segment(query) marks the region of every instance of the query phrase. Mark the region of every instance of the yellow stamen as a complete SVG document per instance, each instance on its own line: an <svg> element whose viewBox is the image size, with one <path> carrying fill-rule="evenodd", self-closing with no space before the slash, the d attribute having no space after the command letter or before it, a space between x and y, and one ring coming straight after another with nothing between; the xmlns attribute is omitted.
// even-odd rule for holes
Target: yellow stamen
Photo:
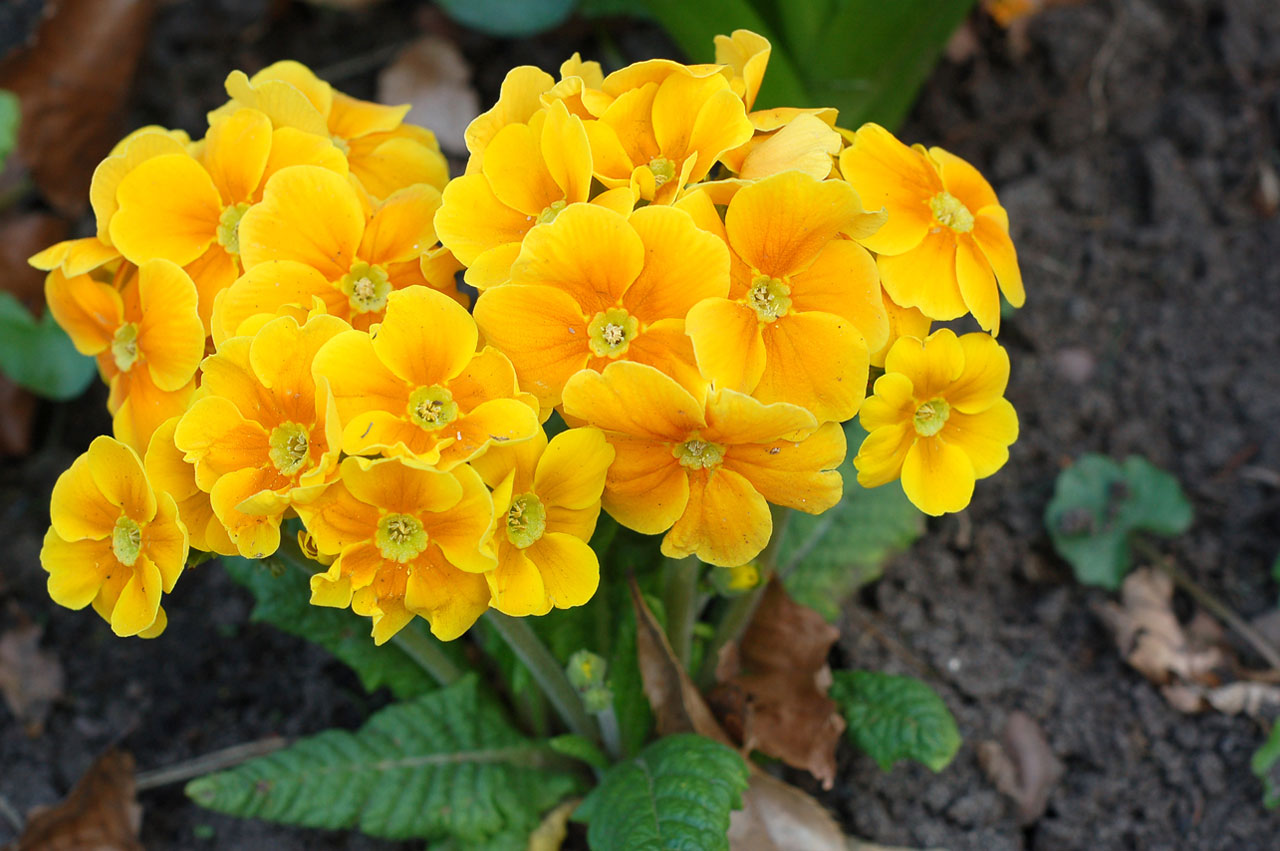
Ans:
<svg viewBox="0 0 1280 851"><path fill-rule="evenodd" d="M141 552L141 527L129 517L123 515L118 518L113 529L112 538L112 548L115 558L122 564L128 566L134 565Z"/></svg>
<svg viewBox="0 0 1280 851"><path fill-rule="evenodd" d="M938 223L956 232L970 232L974 225L974 216L964 204L949 192L943 191L932 197L929 202L933 216Z"/></svg>
<svg viewBox="0 0 1280 851"><path fill-rule="evenodd" d="M374 541L385 559L403 564L417 557L427 546L429 538L420 521L414 516L403 514L387 514L381 520L375 533Z"/></svg>
<svg viewBox="0 0 1280 851"><path fill-rule="evenodd" d="M791 308L790 287L780 279L762 275L755 278L746 298L747 304L753 308L762 322L770 323L787 314Z"/></svg>
<svg viewBox="0 0 1280 851"><path fill-rule="evenodd" d="M682 465L694 469L716 468L721 464L725 450L724 446L695 438L673 447L672 454Z"/></svg>
<svg viewBox="0 0 1280 851"><path fill-rule="evenodd" d="M122 325L116 329L111 345L111 352L117 368L122 372L127 372L136 364L140 357L137 344L138 332L137 326L130 322Z"/></svg>
<svg viewBox="0 0 1280 851"><path fill-rule="evenodd" d="M951 407L947 401L939 397L931 400L919 406L914 414L913 421L916 432L921 436L930 437L941 431L950 415Z"/></svg>
<svg viewBox="0 0 1280 851"><path fill-rule="evenodd" d="M458 405L453 400L451 392L446 388L434 385L419 387L411 394L407 406L407 415L411 422L426 430L434 430L450 423L458 416Z"/></svg>
<svg viewBox="0 0 1280 851"><path fill-rule="evenodd" d="M309 456L309 433L305 426L292 422L286 422L272 429L269 439L269 457L276 469L284 475L291 476L304 466Z"/></svg>
<svg viewBox="0 0 1280 851"><path fill-rule="evenodd" d="M250 206L247 202L226 207L221 213L217 230L217 240L229 254L238 255L240 250L238 233L238 229L241 219Z"/></svg>
<svg viewBox="0 0 1280 851"><path fill-rule="evenodd" d="M527 493L514 499L507 515L507 536L509 541L519 549L524 549L532 545L543 536L546 526L546 510L539 498L534 493Z"/></svg>
<svg viewBox="0 0 1280 851"><path fill-rule="evenodd" d="M588 343L593 353L600 357L618 358L626 353L629 347L629 342L636 337L639 331L639 320L622 308L611 308L597 314L588 325Z"/></svg>
<svg viewBox="0 0 1280 851"><path fill-rule="evenodd" d="M676 177L676 172L675 163L665 157L659 156L652 159L648 164L648 166L654 177L654 186L659 188Z"/></svg>
<svg viewBox="0 0 1280 851"><path fill-rule="evenodd" d="M340 280L339 287L348 297L352 311L356 313L378 312L385 309L387 298L392 290L388 275L382 267L361 261L354 264L349 273Z"/></svg>
<svg viewBox="0 0 1280 851"><path fill-rule="evenodd" d="M553 202L549 205L538 215L536 224L544 224L553 222L560 212L564 210L567 205L565 200L558 200Z"/></svg>

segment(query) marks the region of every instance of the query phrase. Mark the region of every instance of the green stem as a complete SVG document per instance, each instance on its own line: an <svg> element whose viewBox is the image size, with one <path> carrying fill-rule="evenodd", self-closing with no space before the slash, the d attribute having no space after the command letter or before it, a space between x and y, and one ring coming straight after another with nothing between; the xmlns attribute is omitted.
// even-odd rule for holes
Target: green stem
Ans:
<svg viewBox="0 0 1280 851"><path fill-rule="evenodd" d="M491 609L484 615L492 626L526 666L566 725L573 731L599 746L601 741L598 725L584 707L580 697L569 681L563 667L523 619L510 617Z"/></svg>
<svg viewBox="0 0 1280 851"><path fill-rule="evenodd" d="M691 659L693 631L697 613L697 587L701 564L695 555L678 560L672 559L667 560L665 603L667 621L667 634L677 660L687 669Z"/></svg>
<svg viewBox="0 0 1280 851"><path fill-rule="evenodd" d="M732 599L726 608L703 658L697 677L698 685L704 690L714 684L716 668L722 648L738 640L750 622L776 568L777 556L791 513L786 507L770 504L773 527L770 540L757 559L759 583L752 591Z"/></svg>

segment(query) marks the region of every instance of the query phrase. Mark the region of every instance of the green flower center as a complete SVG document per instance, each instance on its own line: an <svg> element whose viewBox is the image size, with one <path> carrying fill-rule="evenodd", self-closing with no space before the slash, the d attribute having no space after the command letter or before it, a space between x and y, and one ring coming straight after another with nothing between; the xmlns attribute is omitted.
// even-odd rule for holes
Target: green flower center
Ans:
<svg viewBox="0 0 1280 851"><path fill-rule="evenodd" d="M339 287L348 297L352 311L356 313L382 312L386 305L388 296L392 290L388 275L382 267L361 261L354 264L348 274L340 280Z"/></svg>
<svg viewBox="0 0 1280 851"><path fill-rule="evenodd" d="M725 450L724 446L695 438L673 447L672 454L683 466L693 469L715 468L721 464Z"/></svg>
<svg viewBox="0 0 1280 851"><path fill-rule="evenodd" d="M770 323L787 314L791 307L790 286L779 279L761 275L755 278L745 300L754 309L761 321Z"/></svg>
<svg viewBox="0 0 1280 851"><path fill-rule="evenodd" d="M309 434L306 427L298 423L286 422L272 429L269 439L269 458L280 473L287 476L291 476L304 466L309 456Z"/></svg>
<svg viewBox="0 0 1280 851"><path fill-rule="evenodd" d="M121 515L115 523L112 534L112 547L115 558L122 564L128 566L133 566L141 553L141 527L129 517Z"/></svg>
<svg viewBox="0 0 1280 851"><path fill-rule="evenodd" d="M676 170L675 163L666 157L659 156L652 159L648 164L648 166L654 177L655 187L661 187L676 177Z"/></svg>
<svg viewBox="0 0 1280 851"><path fill-rule="evenodd" d="M539 498L534 493L526 493L513 500L507 515L507 536L509 541L519 549L524 549L532 545L543 536L546 526L546 510Z"/></svg>
<svg viewBox="0 0 1280 851"><path fill-rule="evenodd" d="M349 155L350 147L347 140L335 134L331 134L329 138L332 144L341 151L344 156Z"/></svg>
<svg viewBox="0 0 1280 851"><path fill-rule="evenodd" d="M567 205L565 200L556 200L549 205L537 216L536 224L545 224L553 222L559 214Z"/></svg>
<svg viewBox="0 0 1280 851"><path fill-rule="evenodd" d="M968 232L972 230L974 223L974 216L964 204L949 192L943 191L932 197L929 202L933 216L940 224L957 232Z"/></svg>
<svg viewBox="0 0 1280 851"><path fill-rule="evenodd" d="M437 385L418 387L410 396L407 406L407 413L409 420L424 430L434 430L450 423L458 417L458 404L454 402L450 390Z"/></svg>
<svg viewBox="0 0 1280 851"><path fill-rule="evenodd" d="M415 558L428 546L428 535L417 518L407 514L387 514L380 521L374 539L384 559L403 564Z"/></svg>
<svg viewBox="0 0 1280 851"><path fill-rule="evenodd" d="M600 357L618 358L627 352L630 341L637 336L639 329L639 320L622 308L610 308L597 314L587 326L589 346L593 353Z"/></svg>
<svg viewBox="0 0 1280 851"><path fill-rule="evenodd" d="M951 407L947 401L941 398L934 398L918 407L913 417L913 421L916 432L921 436L930 437L935 435L942 430L951 413Z"/></svg>
<svg viewBox="0 0 1280 851"><path fill-rule="evenodd" d="M138 342L137 344L138 330L134 323L128 322L118 327L114 333L111 345L111 352L117 368L122 372L128 372L139 359Z"/></svg>
<svg viewBox="0 0 1280 851"><path fill-rule="evenodd" d="M225 207L220 216L217 231L217 240L229 254L238 255L240 251L238 229L242 217L251 206L248 202Z"/></svg>

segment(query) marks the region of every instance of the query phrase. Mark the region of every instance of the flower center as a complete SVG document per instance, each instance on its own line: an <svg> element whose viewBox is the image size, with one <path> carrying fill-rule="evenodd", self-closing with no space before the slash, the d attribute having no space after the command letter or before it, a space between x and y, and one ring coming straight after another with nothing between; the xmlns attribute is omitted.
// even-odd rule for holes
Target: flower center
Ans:
<svg viewBox="0 0 1280 851"><path fill-rule="evenodd" d="M374 540L384 559L403 564L415 558L428 546L428 535L417 518L407 514L387 514L380 520Z"/></svg>
<svg viewBox="0 0 1280 851"><path fill-rule="evenodd" d="M650 160L648 166L654 177L655 187L661 187L676 177L675 163L666 157L659 156Z"/></svg>
<svg viewBox="0 0 1280 851"><path fill-rule="evenodd" d="M238 255L240 249L239 245L238 228L242 217L251 205L247 202L226 207L221 213L217 230L217 240L229 254Z"/></svg>
<svg viewBox="0 0 1280 851"><path fill-rule="evenodd" d="M949 192L943 191L932 197L929 202L933 216L940 224L957 232L968 232L972 230L974 223L974 216L964 204Z"/></svg>
<svg viewBox="0 0 1280 851"><path fill-rule="evenodd" d="M932 437L942 430L951 413L951 407L947 401L941 398L935 398L917 407L913 420L915 429L918 434L925 437Z"/></svg>
<svg viewBox="0 0 1280 851"><path fill-rule="evenodd" d="M538 216L536 222L538 224L544 224L553 222L559 214L567 205L565 200L558 200L553 202L545 208L542 211Z"/></svg>
<svg viewBox="0 0 1280 851"><path fill-rule="evenodd" d="M385 308L388 296L392 290L388 275L382 267L361 261L352 266L350 272L339 281L339 289L348 296L352 311L358 313L380 312Z"/></svg>
<svg viewBox="0 0 1280 851"><path fill-rule="evenodd" d="M618 358L627 352L630 341L637 336L639 329L639 320L622 308L610 308L597 314L588 325L588 344L593 353L600 357Z"/></svg>
<svg viewBox="0 0 1280 851"><path fill-rule="evenodd" d="M115 558L122 564L126 566L133 566L140 554L141 548L141 528L136 522L126 516L122 515L117 520L114 526L112 536L112 547Z"/></svg>
<svg viewBox="0 0 1280 851"><path fill-rule="evenodd" d="M507 536L509 541L519 549L524 549L532 545L543 536L546 526L546 510L539 498L534 493L527 493L514 499L507 515Z"/></svg>
<svg viewBox="0 0 1280 851"><path fill-rule="evenodd" d="M346 139L336 134L331 134L329 138L332 144L341 151L344 156L349 155L350 147Z"/></svg>
<svg viewBox="0 0 1280 851"><path fill-rule="evenodd" d="M695 438L673 447L672 453L681 465L694 469L714 468L721 464L725 450L724 446Z"/></svg>
<svg viewBox="0 0 1280 851"><path fill-rule="evenodd" d="M115 331L111 345L111 352L117 368L122 372L128 372L139 359L138 343L137 345L138 329L134 323L129 322L121 325Z"/></svg>
<svg viewBox="0 0 1280 851"><path fill-rule="evenodd" d="M450 390L437 385L418 387L410 396L407 406L407 415L411 422L426 430L434 430L451 422L458 417L458 404L454 402Z"/></svg>
<svg viewBox="0 0 1280 851"><path fill-rule="evenodd" d="M276 469L283 475L292 476L304 465L309 456L309 435L306 426L292 422L286 422L272 429L269 439L269 457Z"/></svg>
<svg viewBox="0 0 1280 851"><path fill-rule="evenodd" d="M755 278L746 300L755 311L762 322L770 323L787 314L791 306L790 287L779 279L761 275Z"/></svg>

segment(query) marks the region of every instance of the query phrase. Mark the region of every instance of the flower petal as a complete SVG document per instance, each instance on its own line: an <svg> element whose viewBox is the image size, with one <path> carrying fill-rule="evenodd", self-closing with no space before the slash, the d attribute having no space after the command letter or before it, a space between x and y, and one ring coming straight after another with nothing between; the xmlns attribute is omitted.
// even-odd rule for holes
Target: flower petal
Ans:
<svg viewBox="0 0 1280 851"><path fill-rule="evenodd" d="M1018 437L1019 425L1015 409L1007 400L1000 399L991 407L972 415L953 411L940 436L946 442L963 450L972 463L976 478L986 478L1001 468L1008 460L1008 448Z"/></svg>
<svg viewBox="0 0 1280 851"><path fill-rule="evenodd" d="M689 498L689 484L687 472L673 456L671 444L624 436L611 436L609 441L616 451L615 461L610 467L603 496L604 509L620 524L644 534L657 534L668 530L684 512Z"/></svg>
<svg viewBox="0 0 1280 851"><path fill-rule="evenodd" d="M538 412L523 401L516 399L492 399L478 406L443 431L447 435L452 428L454 441L442 448L437 466L443 470L448 470L476 456L493 443L526 440L541 429Z"/></svg>
<svg viewBox="0 0 1280 851"><path fill-rule="evenodd" d="M914 338L902 338L895 344L886 357L885 368L886 373L903 373L911 382L916 400L926 401L945 394L946 390L963 374L965 363L965 350L952 330L943 328L933 333L924 341Z"/></svg>
<svg viewBox="0 0 1280 851"><path fill-rule="evenodd" d="M858 196L848 184L838 181L818 181L800 172L789 171L763 180L739 190L730 203L725 216L726 231L732 248L747 263L761 274L781 278L800 272L809 266L822 248L864 213Z"/></svg>
<svg viewBox="0 0 1280 851"><path fill-rule="evenodd" d="M952 407L967 414L976 414L988 408L1003 396L1009 380L1010 366L1008 354L989 334L971 333L958 337L964 359L964 368L953 384L946 389L945 398Z"/></svg>
<svg viewBox="0 0 1280 851"><path fill-rule="evenodd" d="M448 474L456 479L461 487L461 498L451 507L439 512L421 509L417 512L435 545L439 547L451 564L466 572L480 573L493 568L496 563L494 557L477 546L477 542L486 541L494 527L493 500L478 473L466 466L459 466Z"/></svg>
<svg viewBox="0 0 1280 851"><path fill-rule="evenodd" d="M287 315L281 312L293 307L302 316L312 307L314 298L320 298L329 314L343 316L349 300L321 274L311 267L294 261L270 261L253 266L215 301L211 324L213 339L219 347L227 338L239 335L242 325L252 319Z"/></svg>
<svg viewBox="0 0 1280 851"><path fill-rule="evenodd" d="M416 260L437 242L432 219L440 205L440 193L436 188L425 184L417 184L394 192L375 209L366 226L358 255L368 263L386 265L411 259Z"/></svg>
<svg viewBox="0 0 1280 851"><path fill-rule="evenodd" d="M130 262L139 264L154 258L167 259L184 266L200 256L216 237L222 210L221 197L211 177L198 162L185 154L164 154L147 160L136 167L121 180L117 189L118 208L111 220L109 227L112 242Z"/></svg>
<svg viewBox="0 0 1280 851"><path fill-rule="evenodd" d="M205 139L203 154L203 164L226 205L251 201L260 184L272 145L272 126L267 114L251 109L240 109L211 125Z"/></svg>
<svg viewBox="0 0 1280 851"><path fill-rule="evenodd" d="M842 476L836 469L843 462L846 452L846 440L843 428L836 422L827 422L803 440L778 440L768 444L743 444L731 446L725 453L723 468L740 474L768 501L812 514L818 514L834 506L841 498L843 491Z"/></svg>
<svg viewBox="0 0 1280 851"><path fill-rule="evenodd" d="M552 608L541 573L528 556L527 551L508 544L500 546L497 567L484 574L492 595L492 607L511 617L539 616L545 614Z"/></svg>
<svg viewBox="0 0 1280 851"><path fill-rule="evenodd" d="M939 227L929 232L917 246L895 256L881 255L877 257L877 265L883 286L894 302L904 307L916 307L932 319L945 320L958 318L968 311L963 299L956 273L956 241L954 233L948 229Z"/></svg>
<svg viewBox="0 0 1280 851"><path fill-rule="evenodd" d="M104 436L99 436L92 441L87 454L89 471L98 489L108 502L140 525L155 518L157 508L156 495L148 480L140 458L133 449L117 440Z"/></svg>
<svg viewBox="0 0 1280 851"><path fill-rule="evenodd" d="M994 335L998 333L1000 324L1000 301L995 276L985 257L972 239L959 238L956 245L956 277L966 306L980 326Z"/></svg>
<svg viewBox="0 0 1280 851"><path fill-rule="evenodd" d="M959 511L966 507L971 499L975 482L974 466L966 452L961 448L936 437L917 439L906 454L901 474L902 486L909 500L924 513L934 516Z"/></svg>
<svg viewBox="0 0 1280 851"><path fill-rule="evenodd" d="M378 356L368 333L353 330L336 335L317 351L311 366L314 376L328 380L335 400L340 419L344 426L359 414L372 410L389 411L398 417L405 412L411 387L388 368Z"/></svg>
<svg viewBox="0 0 1280 851"><path fill-rule="evenodd" d="M889 215L885 224L872 235L859 238L863 245L881 255L896 255L911 250L923 240L933 221L929 200L943 190L943 182L924 154L905 145L881 126L869 122L858 129L852 145L841 153L839 160L841 173L865 204L874 209L883 206Z"/></svg>
<svg viewBox="0 0 1280 851"><path fill-rule="evenodd" d="M428 620L433 635L443 641L450 641L465 633L489 607L491 596L489 586L483 575L460 570L440 555L438 549L427 550L431 557L417 559L408 578L404 602L408 609Z"/></svg>
<svg viewBox="0 0 1280 851"><path fill-rule="evenodd" d="M214 484L210 493L211 504L216 515L223 524L241 556L252 559L260 559L274 553L279 548L282 513L266 515L248 514L240 510L239 506L262 491L268 489L272 476L262 469L244 468L220 476Z"/></svg>
<svg viewBox="0 0 1280 851"><path fill-rule="evenodd" d="M741 474L723 468L690 476L689 498L687 508L662 541L661 552L670 558L681 558L692 555L709 564L728 567L742 565L752 560L761 552L771 536L772 522L767 502Z"/></svg>
<svg viewBox="0 0 1280 851"><path fill-rule="evenodd" d="M877 378L874 385L874 393L864 401L859 411L859 422L866 431L872 432L885 426L895 425L909 421L915 413L917 402L913 394L914 387L910 379L902 373L890 372Z"/></svg>
<svg viewBox="0 0 1280 851"><path fill-rule="evenodd" d="M593 597L599 585L599 563L596 554L587 542L568 534L549 532L532 545L526 552L541 576L545 590L545 596L552 606L562 609L583 605Z"/></svg>
<svg viewBox="0 0 1280 851"><path fill-rule="evenodd" d="M478 341L478 332L475 322L464 308L440 292L424 287L415 287L391 293L388 299L386 316L372 344L378 359L399 378L415 387L444 384L460 373L475 354Z"/></svg>
<svg viewBox="0 0 1280 851"><path fill-rule="evenodd" d="M976 215L972 236L996 274L1000 289L1013 307L1021 307L1025 302L1025 291L1014 245L1007 231L1007 216L1000 207L980 209Z"/></svg>
<svg viewBox="0 0 1280 851"><path fill-rule="evenodd" d="M599 430L591 428L574 428L556 435L548 444L537 464L532 488L546 507L557 506L573 509L584 509L599 505L607 471L616 454Z"/></svg>
<svg viewBox="0 0 1280 851"><path fill-rule="evenodd" d="M567 414L605 430L653 440L683 442L693 431L705 427L704 406L687 390L653 367L627 362L615 362L600 372L580 371L571 378L564 390L563 403Z"/></svg>
<svg viewBox="0 0 1280 851"><path fill-rule="evenodd" d="M185 271L172 262L158 259L145 262L140 268L139 295L143 310L138 327L137 347L146 357L146 366L157 388L166 391L176 391L188 383L203 359L205 350L205 332L196 308L198 300L195 285Z"/></svg>
<svg viewBox="0 0 1280 851"><path fill-rule="evenodd" d="M845 318L822 312L804 312L785 315L762 329L763 342L767 353L766 366L753 395L765 403L786 402L806 407L820 420L844 421L854 415L865 396L869 370L869 353L863 337L856 327Z"/></svg>
<svg viewBox="0 0 1280 851"><path fill-rule="evenodd" d="M898 479L901 475L906 455L917 439L917 434L909 421L891 424L872 430L862 443L853 462L858 471L857 482L863 488L878 487Z"/></svg>
<svg viewBox="0 0 1280 851"><path fill-rule="evenodd" d="M618 304L624 292L636 279L643 267L646 249L639 236L624 217L609 209L595 205L577 204L565 208L552 223L534 228L526 237L519 256L511 271L511 282L552 286L567 292L581 308L584 315L589 316Z"/></svg>
<svg viewBox="0 0 1280 851"><path fill-rule="evenodd" d="M498 131L485 150L482 162L482 172L495 196L505 205L527 216L536 218L554 202L566 200L564 193L555 180L542 156L540 141L533 128L525 124L510 124Z"/></svg>
<svg viewBox="0 0 1280 851"><path fill-rule="evenodd" d="M866 249L849 240L838 240L827 244L807 270L791 279L792 311L819 311L843 317L854 325L863 336L869 349L874 351L884 346L888 339L889 323L875 261Z"/></svg>
<svg viewBox="0 0 1280 851"><path fill-rule="evenodd" d="M376 530L381 513L377 506L359 499L351 493L344 478L326 488L320 496L310 502L296 506L295 510L314 539L320 552L329 555L335 555L360 542L371 539ZM348 459L344 462L359 470L354 459Z"/></svg>
<svg viewBox="0 0 1280 851"><path fill-rule="evenodd" d="M513 257L519 251L520 243L535 223L534 219L506 205L494 194L485 175L476 173L464 175L450 181L442 193L442 204L435 217L434 224L440 240L464 264L471 268L481 254L501 246L514 243Z"/></svg>
<svg viewBox="0 0 1280 851"><path fill-rule="evenodd" d="M475 306L475 319L488 342L502 351L511 359L523 389L534 394L545 409L559 403L562 390L569 377L585 366L590 356L587 322L580 307L569 294L555 287L523 285L513 283L489 289L482 293Z"/></svg>
<svg viewBox="0 0 1280 851"><path fill-rule="evenodd" d="M996 195L989 183L976 168L965 160L937 146L929 147L929 156L937 164L942 182L948 192L954 196L970 210L975 212L982 208L998 203Z"/></svg>
<svg viewBox="0 0 1280 851"><path fill-rule="evenodd" d="M123 323L123 303L117 290L109 284L97 281L85 274L68 277L55 268L46 278L45 291L47 304L55 320L66 332L79 352L86 355L95 355L110 347L116 329Z"/></svg>
<svg viewBox="0 0 1280 851"><path fill-rule="evenodd" d="M631 214L629 222L640 237L645 249L644 267L623 296L623 303L631 313L647 323L664 318L683 318L695 304L706 298L727 296L729 287L729 253L723 241L698 227L690 215L676 208L650 205Z"/></svg>
<svg viewBox="0 0 1280 851"><path fill-rule="evenodd" d="M41 566L49 574L47 585L50 598L58 605L75 610L83 609L94 600L111 569L122 569L112 552L110 540L89 540L65 541L52 526L46 533L40 555Z"/></svg>
<svg viewBox="0 0 1280 851"><path fill-rule="evenodd" d="M273 175L266 185L262 202L249 209L241 219L239 227L241 258L246 269L270 260L294 260L313 267L331 281L337 281L350 269L365 227L365 215L355 191L345 177L319 166L299 165L285 168Z"/></svg>
<svg viewBox="0 0 1280 851"><path fill-rule="evenodd" d="M132 575L125 584L111 612L110 625L116 635L123 637L136 635L152 626L157 618L163 581L158 567L145 556L140 556L131 569Z"/></svg>
<svg viewBox="0 0 1280 851"><path fill-rule="evenodd" d="M740 302L719 298L704 299L691 309L685 323L686 331L692 341L698 366L703 374L718 388L749 392L756 388L765 369L767 355L757 314L748 306Z"/></svg>
<svg viewBox="0 0 1280 851"><path fill-rule="evenodd" d="M800 433L813 431L819 423L812 413L802 407L791 404L766 404L748 395L730 390L722 390L709 395L707 407L707 427L702 434L709 440L727 445L746 444L765 444L784 438L795 438Z"/></svg>

